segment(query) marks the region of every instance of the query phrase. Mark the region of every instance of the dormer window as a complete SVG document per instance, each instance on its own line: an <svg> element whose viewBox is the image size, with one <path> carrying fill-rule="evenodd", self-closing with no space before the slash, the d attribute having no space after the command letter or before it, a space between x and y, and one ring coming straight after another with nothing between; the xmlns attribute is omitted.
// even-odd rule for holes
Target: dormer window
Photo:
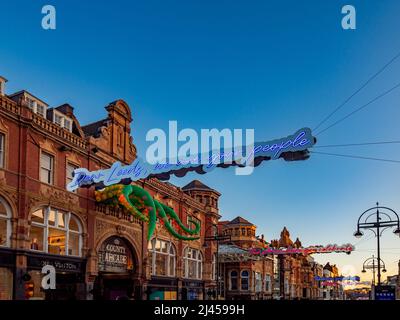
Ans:
<svg viewBox="0 0 400 320"><path fill-rule="evenodd" d="M69 131L72 132L72 120L68 117L66 116L62 113L58 112L55 110L54 109L53 116L53 122L63 128L64 128Z"/></svg>
<svg viewBox="0 0 400 320"><path fill-rule="evenodd" d="M45 117L46 111L46 107L44 105L38 104L37 105L36 113L42 116L43 117Z"/></svg>
<svg viewBox="0 0 400 320"><path fill-rule="evenodd" d="M45 117L47 108L46 106L36 100L33 99L28 97L27 100L27 104L30 109L35 113L43 117Z"/></svg>
<svg viewBox="0 0 400 320"><path fill-rule="evenodd" d="M63 126L62 124L63 120L62 116L59 115L55 113L54 116L54 123L55 123L60 126L62 127Z"/></svg>

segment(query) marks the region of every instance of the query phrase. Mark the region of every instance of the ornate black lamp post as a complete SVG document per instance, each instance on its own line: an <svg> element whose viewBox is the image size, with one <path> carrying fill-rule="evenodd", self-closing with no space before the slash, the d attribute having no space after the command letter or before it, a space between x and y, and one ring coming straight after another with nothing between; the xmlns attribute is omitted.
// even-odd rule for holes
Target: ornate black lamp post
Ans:
<svg viewBox="0 0 400 320"><path fill-rule="evenodd" d="M375 269L379 268L378 267L378 259L372 255L373 256L369 258L364 261L363 266L362 272L365 273L367 269L372 269L373 275L373 284L375 287ZM383 261L381 259L379 264L382 269L383 274L384 273L387 271L385 267L385 263Z"/></svg>
<svg viewBox="0 0 400 320"><path fill-rule="evenodd" d="M355 237L360 238L363 234L362 229L368 229L372 231L375 235L377 239L377 264L378 286L382 285L381 284L381 263L382 261L380 257L380 238L383 231L387 229L393 227L397 228L393 231L396 235L400 236L400 222L398 214L392 209L387 207L379 206L378 201L375 206L363 212L359 218L357 224L357 230L354 234Z"/></svg>
<svg viewBox="0 0 400 320"><path fill-rule="evenodd" d="M204 239L204 243L203 247L207 247L207 242L213 242L215 241L217 245L216 256L216 276L217 290L216 294L217 300L219 299L220 291L220 282L219 261L219 243L221 242L230 241L232 236L228 235L218 234L218 229L216 225L211 225L206 229L205 234L207 234L207 231L211 228L213 228L211 236L205 236Z"/></svg>

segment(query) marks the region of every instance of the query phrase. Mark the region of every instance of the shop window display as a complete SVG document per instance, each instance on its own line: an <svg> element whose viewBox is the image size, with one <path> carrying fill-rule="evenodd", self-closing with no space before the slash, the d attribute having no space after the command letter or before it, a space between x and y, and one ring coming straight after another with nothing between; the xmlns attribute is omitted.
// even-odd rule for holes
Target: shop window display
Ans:
<svg viewBox="0 0 400 320"><path fill-rule="evenodd" d="M153 239L149 244L148 249L149 255L149 259L151 263L151 274L159 276L175 276L176 260L176 253L174 245L170 242L157 239Z"/></svg>
<svg viewBox="0 0 400 320"><path fill-rule="evenodd" d="M81 226L77 218L71 213L48 207L42 208L34 212L31 219L31 227L29 237L31 250L41 251L58 255L81 256L82 238Z"/></svg>
<svg viewBox="0 0 400 320"><path fill-rule="evenodd" d="M10 246L11 228L11 211L8 205L3 198L0 197L0 246L4 246L8 247Z"/></svg>
<svg viewBox="0 0 400 320"><path fill-rule="evenodd" d="M203 261L201 252L199 250L191 248L186 248L184 252L184 262L185 278L192 279L202 279L202 261Z"/></svg>

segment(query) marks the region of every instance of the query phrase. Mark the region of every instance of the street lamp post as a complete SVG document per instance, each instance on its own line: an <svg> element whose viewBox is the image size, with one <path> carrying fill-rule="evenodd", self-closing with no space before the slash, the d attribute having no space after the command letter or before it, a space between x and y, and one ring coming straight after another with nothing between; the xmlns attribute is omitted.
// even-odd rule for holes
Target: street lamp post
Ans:
<svg viewBox="0 0 400 320"><path fill-rule="evenodd" d="M379 203L377 202L375 207L370 208L363 212L359 218L357 224L357 230L354 234L355 237L360 238L363 234L362 229L369 229L374 233L377 238L377 266L378 286L382 285L381 284L381 263L382 261L380 257L380 238L383 231L387 229L393 227L397 228L393 231L396 235L400 236L400 222L398 214L392 209L387 207L379 206Z"/></svg>
<svg viewBox="0 0 400 320"><path fill-rule="evenodd" d="M217 289L216 296L217 300L219 300L220 286L220 282L219 261L219 243L224 241L231 240L231 236L229 235L224 235L220 234L220 236L216 230L218 230L216 225L211 225L213 226L210 226L206 229L205 234L206 234L209 228L212 227L214 228L213 235L211 236L205 236L204 239L204 247L208 246L207 245L206 242L213 242L215 241L217 245L216 256L216 275Z"/></svg>
<svg viewBox="0 0 400 320"><path fill-rule="evenodd" d="M372 269L373 275L373 284L375 287L375 269L378 269L379 271L378 267L379 265L382 269L382 272L385 273L386 271L385 264L383 261L383 260L378 261L378 260L373 254L372 257L369 258L364 261L363 266L362 272L365 273L366 271L366 269Z"/></svg>

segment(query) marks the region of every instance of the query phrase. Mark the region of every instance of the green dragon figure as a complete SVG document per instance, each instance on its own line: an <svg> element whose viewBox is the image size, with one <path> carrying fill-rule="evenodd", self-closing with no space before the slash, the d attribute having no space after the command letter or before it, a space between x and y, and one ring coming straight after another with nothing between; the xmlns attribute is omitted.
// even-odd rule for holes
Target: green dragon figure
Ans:
<svg viewBox="0 0 400 320"><path fill-rule="evenodd" d="M103 189L95 191L95 197L97 202L101 202L116 207L121 207L127 210L131 214L138 218L142 221L148 223L148 233L147 237L149 241L153 234L158 220L163 223L170 234L179 239L186 240L195 240L199 238L200 226L198 222L190 218L189 218L188 222L194 225L194 229L189 228L183 224L179 217L172 208L153 199L149 192L138 186L134 185L126 185L119 184L115 185L109 186ZM182 232L191 236L182 235L178 232L177 228L180 228Z"/></svg>

